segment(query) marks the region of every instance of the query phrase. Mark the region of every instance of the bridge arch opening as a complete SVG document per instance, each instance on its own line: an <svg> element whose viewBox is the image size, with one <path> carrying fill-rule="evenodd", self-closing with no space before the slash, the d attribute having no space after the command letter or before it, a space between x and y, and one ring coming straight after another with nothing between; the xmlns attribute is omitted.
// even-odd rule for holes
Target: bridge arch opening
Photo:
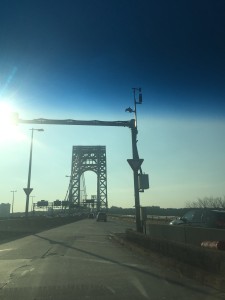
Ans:
<svg viewBox="0 0 225 300"><path fill-rule="evenodd" d="M71 170L70 193L69 201L79 206L83 205L82 204L81 199L81 192L83 184L84 173L90 171L97 175L97 187L96 194L92 195L97 197L93 202L96 209L98 211L101 209L108 209L107 194L107 184L106 161L106 146L73 146ZM89 175L93 180L93 174ZM93 203L90 200L89 203Z"/></svg>
<svg viewBox="0 0 225 300"><path fill-rule="evenodd" d="M97 202L96 204L97 196L97 176L96 172L89 170L88 170L83 173L82 174L80 178L80 197L81 205L85 206L91 209L92 209L96 208Z"/></svg>

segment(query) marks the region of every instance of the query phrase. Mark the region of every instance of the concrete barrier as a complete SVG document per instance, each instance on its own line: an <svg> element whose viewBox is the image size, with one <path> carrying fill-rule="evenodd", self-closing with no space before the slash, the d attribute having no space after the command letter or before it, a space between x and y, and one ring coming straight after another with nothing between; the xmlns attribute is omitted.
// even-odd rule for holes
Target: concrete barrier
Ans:
<svg viewBox="0 0 225 300"><path fill-rule="evenodd" d="M180 272L189 277L197 280L204 284L205 284L222 291L225 292L225 275L224 271L225 265L225 252L221 251L208 249L186 244L162 239L153 238L147 235L135 232L131 230L127 230L123 238L124 240L134 244L143 249L147 252L150 251L156 252L165 256L173 260L172 266L180 270Z"/></svg>
<svg viewBox="0 0 225 300"><path fill-rule="evenodd" d="M151 238L145 235L135 232L131 230L126 230L126 238L131 241L136 243L141 246L147 249L152 250L167 256L175 258L175 259L194 266L199 267L207 271L218 273L222 270L224 276L223 268L225 263L225 253L220 251L211 250L181 243L160 239Z"/></svg>
<svg viewBox="0 0 225 300"><path fill-rule="evenodd" d="M163 239L165 240L178 242L192 245L199 246L200 247L202 242L205 241L225 240L225 230L223 229L206 228L187 226L176 226L161 224L149 224L148 227L148 233L151 238Z"/></svg>

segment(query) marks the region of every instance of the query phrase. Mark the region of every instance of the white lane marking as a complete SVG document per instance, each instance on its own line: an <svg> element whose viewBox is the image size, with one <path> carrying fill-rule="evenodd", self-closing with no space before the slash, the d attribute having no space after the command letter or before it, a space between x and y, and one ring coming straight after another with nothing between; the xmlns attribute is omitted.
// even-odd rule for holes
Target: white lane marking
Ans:
<svg viewBox="0 0 225 300"><path fill-rule="evenodd" d="M102 259L94 259L86 258L82 259L78 257L77 258L77 259L90 262L96 263L111 264L116 264L113 262Z"/></svg>
<svg viewBox="0 0 225 300"><path fill-rule="evenodd" d="M149 299L149 297L145 289L141 283L137 278L133 278L132 281L133 284L141 294L143 296L148 299Z"/></svg>
<svg viewBox="0 0 225 300"><path fill-rule="evenodd" d="M77 239L75 241L83 242L90 243L105 244L109 243L107 242L103 241L105 242L100 241L92 240L94 241L91 240Z"/></svg>
<svg viewBox="0 0 225 300"><path fill-rule="evenodd" d="M106 288L110 291L113 293L111 294L116 294L116 291L111 287L107 285L106 284Z"/></svg>
<svg viewBox="0 0 225 300"><path fill-rule="evenodd" d="M30 268L32 269L24 270L21 274L21 276L23 276L30 272L31 272L35 269L34 268Z"/></svg>
<svg viewBox="0 0 225 300"><path fill-rule="evenodd" d="M0 252L6 251L10 251L14 249L13 248L9 248L7 249L0 249Z"/></svg>

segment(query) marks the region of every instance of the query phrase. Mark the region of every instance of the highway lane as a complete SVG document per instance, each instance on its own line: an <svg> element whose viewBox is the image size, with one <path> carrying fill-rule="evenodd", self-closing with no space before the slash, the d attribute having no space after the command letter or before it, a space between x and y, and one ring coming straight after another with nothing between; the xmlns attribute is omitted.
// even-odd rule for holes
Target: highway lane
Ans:
<svg viewBox="0 0 225 300"><path fill-rule="evenodd" d="M144 299L224 299L224 295L212 289L197 284L172 271L159 266L148 259L130 251L114 241L110 239L109 232L122 232L128 227L134 227L132 223L128 225L124 222L109 219L106 223L96 221L92 219L86 219L81 221L56 228L0 245L0 299L61 299Z"/></svg>

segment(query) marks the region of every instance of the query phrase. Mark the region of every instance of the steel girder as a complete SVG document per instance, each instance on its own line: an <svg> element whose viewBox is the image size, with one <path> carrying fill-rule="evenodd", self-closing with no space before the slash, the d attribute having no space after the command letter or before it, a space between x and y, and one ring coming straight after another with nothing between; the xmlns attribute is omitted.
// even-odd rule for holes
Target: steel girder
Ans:
<svg viewBox="0 0 225 300"><path fill-rule="evenodd" d="M107 181L106 158L106 146L73 146L72 155L71 174L68 200L74 204L80 206L81 204L80 198L81 184L80 179L82 174L87 171L92 171L96 173L97 177L97 201L96 206L98 211L103 208L108 209L107 196Z"/></svg>

